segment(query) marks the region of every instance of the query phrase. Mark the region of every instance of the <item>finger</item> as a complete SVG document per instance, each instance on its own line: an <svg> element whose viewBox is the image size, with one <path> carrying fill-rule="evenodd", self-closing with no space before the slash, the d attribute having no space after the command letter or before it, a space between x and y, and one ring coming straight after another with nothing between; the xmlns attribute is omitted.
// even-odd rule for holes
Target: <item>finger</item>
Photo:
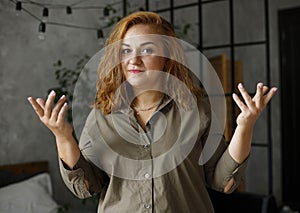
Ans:
<svg viewBox="0 0 300 213"><path fill-rule="evenodd" d="M243 85L241 84L243 83L239 83L238 86L238 88L246 104L249 108L252 108L254 103L252 99L245 89Z"/></svg>
<svg viewBox="0 0 300 213"><path fill-rule="evenodd" d="M242 112L248 109L247 108L247 107L244 103L238 96L237 94L233 93L232 96L235 102Z"/></svg>
<svg viewBox="0 0 300 213"><path fill-rule="evenodd" d="M272 88L271 88L269 92L265 95L264 104L267 105L268 103L275 94L277 90L277 89L278 88L274 87Z"/></svg>
<svg viewBox="0 0 300 213"><path fill-rule="evenodd" d="M265 94L268 90L269 88L267 86L263 86L263 94Z"/></svg>
<svg viewBox="0 0 300 213"><path fill-rule="evenodd" d="M267 91L268 93L269 88L270 87L268 87L264 85L263 84L261 91L263 92L255 93L259 95L256 95L253 97L253 100L257 99L258 96L259 96L263 97L266 93ZM260 87L259 83L257 86L258 87ZM259 89L260 88L256 89L259 90Z"/></svg>
<svg viewBox="0 0 300 213"><path fill-rule="evenodd" d="M44 111L45 108L45 101L43 99L39 98L37 98L36 101Z"/></svg>
<svg viewBox="0 0 300 213"><path fill-rule="evenodd" d="M52 106L55 98L55 94L56 95L54 90L52 90L48 96L48 97L45 104L45 110L44 115L48 118L52 117L51 116L52 110Z"/></svg>
<svg viewBox="0 0 300 213"><path fill-rule="evenodd" d="M53 109L51 114L51 118L50 119L56 122L58 117L59 111L61 110L62 106L66 99L65 95L61 96L61 97Z"/></svg>
<svg viewBox="0 0 300 213"><path fill-rule="evenodd" d="M58 124L62 124L64 122L66 113L68 109L68 105L67 102L65 102L62 107L58 114L57 122Z"/></svg>
<svg viewBox="0 0 300 213"><path fill-rule="evenodd" d="M44 111L41 107L36 101L33 97L29 97L27 98L30 103L37 114L40 118L44 115Z"/></svg>
<svg viewBox="0 0 300 213"><path fill-rule="evenodd" d="M263 92L263 87L264 89L263 83L259 83L257 84L256 93L253 99L255 99L257 97L262 97L264 93Z"/></svg>
<svg viewBox="0 0 300 213"><path fill-rule="evenodd" d="M255 95L252 100L255 102L257 107L259 108L261 107L263 102L263 98L262 98L264 94L263 89L264 88L263 83L261 83L261 82L257 84L256 94Z"/></svg>

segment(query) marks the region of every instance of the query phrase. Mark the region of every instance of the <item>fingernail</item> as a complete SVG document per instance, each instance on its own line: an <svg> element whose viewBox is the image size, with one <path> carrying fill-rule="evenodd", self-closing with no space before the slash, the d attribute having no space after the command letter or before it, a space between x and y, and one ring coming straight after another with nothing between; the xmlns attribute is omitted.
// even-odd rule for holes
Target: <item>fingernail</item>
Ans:
<svg viewBox="0 0 300 213"><path fill-rule="evenodd" d="M40 98L36 98L38 99L36 100L38 103L42 103Z"/></svg>
<svg viewBox="0 0 300 213"><path fill-rule="evenodd" d="M55 91L53 89L50 93L51 96L54 96L55 95Z"/></svg>
<svg viewBox="0 0 300 213"><path fill-rule="evenodd" d="M32 99L32 97L29 97L27 99L30 103Z"/></svg>
<svg viewBox="0 0 300 213"><path fill-rule="evenodd" d="M65 95L62 95L60 99L61 100L65 98Z"/></svg>
<svg viewBox="0 0 300 213"><path fill-rule="evenodd" d="M263 83L259 83L258 86L259 88L263 88Z"/></svg>
<svg viewBox="0 0 300 213"><path fill-rule="evenodd" d="M276 87L274 87L273 90L275 92L279 89Z"/></svg>
<svg viewBox="0 0 300 213"><path fill-rule="evenodd" d="M239 83L238 86L239 88L243 88L243 84L241 83Z"/></svg>

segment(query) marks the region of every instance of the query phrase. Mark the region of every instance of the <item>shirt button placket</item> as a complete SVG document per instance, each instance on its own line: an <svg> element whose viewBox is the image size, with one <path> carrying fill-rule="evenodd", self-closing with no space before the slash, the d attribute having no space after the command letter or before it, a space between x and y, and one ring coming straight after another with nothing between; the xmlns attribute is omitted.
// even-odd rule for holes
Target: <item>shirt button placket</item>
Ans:
<svg viewBox="0 0 300 213"><path fill-rule="evenodd" d="M145 182L147 184L143 187L146 191L144 199L145 198L144 202L145 201L146 201L143 206L145 212L152 212L150 211L152 207L151 204L151 200L150 202L153 188L152 190L152 183L151 181L152 175L151 173L153 165L149 166L150 167L145 168L144 167L145 171L149 171L147 172L145 172L144 175L145 180L149 180ZM144 154L146 159L147 159L152 156L151 155L150 146L151 148L151 140L149 140L149 138L144 135L144 137L143 139L144 145L142 146L145 151Z"/></svg>
<svg viewBox="0 0 300 213"><path fill-rule="evenodd" d="M145 209L150 209L151 207L152 206L148 203L144 204L144 206Z"/></svg>
<svg viewBox="0 0 300 213"><path fill-rule="evenodd" d="M149 149L150 145L151 144L146 144L142 147L145 149Z"/></svg>
<svg viewBox="0 0 300 213"><path fill-rule="evenodd" d="M143 176L147 179L151 178L150 177L150 174L148 173L147 173Z"/></svg>
<svg viewBox="0 0 300 213"><path fill-rule="evenodd" d="M151 204L148 202L144 204L144 209L148 211L151 207ZM148 172L144 174L144 178L149 180L152 176L151 177L151 173L148 173ZM147 187L148 190L152 188L151 186L152 184L148 181L147 180L147 184L151 184ZM150 196L149 198L147 195L148 199L150 198L151 200L151 193L152 192L148 191L147 194ZM148 194L149 192L150 192L150 194Z"/></svg>

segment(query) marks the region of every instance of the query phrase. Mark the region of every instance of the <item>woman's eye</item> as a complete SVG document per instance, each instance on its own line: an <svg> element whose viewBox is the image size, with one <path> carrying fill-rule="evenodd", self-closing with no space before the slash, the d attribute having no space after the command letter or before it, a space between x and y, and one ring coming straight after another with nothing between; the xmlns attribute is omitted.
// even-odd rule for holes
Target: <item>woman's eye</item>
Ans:
<svg viewBox="0 0 300 213"><path fill-rule="evenodd" d="M121 52L122 55L125 55L130 53L132 51L129 49L122 49Z"/></svg>
<svg viewBox="0 0 300 213"><path fill-rule="evenodd" d="M146 49L142 49L141 53L144 54L152 54L153 52L154 51L150 48L144 48Z"/></svg>

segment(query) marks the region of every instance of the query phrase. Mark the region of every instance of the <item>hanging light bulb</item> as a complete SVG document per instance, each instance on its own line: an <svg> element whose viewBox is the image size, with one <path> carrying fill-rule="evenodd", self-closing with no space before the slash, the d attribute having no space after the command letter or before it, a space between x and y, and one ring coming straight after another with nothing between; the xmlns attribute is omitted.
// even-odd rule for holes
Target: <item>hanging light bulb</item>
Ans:
<svg viewBox="0 0 300 213"><path fill-rule="evenodd" d="M22 2L18 1L16 3L16 15L19 16L21 12L22 8Z"/></svg>
<svg viewBox="0 0 300 213"><path fill-rule="evenodd" d="M43 8L43 12L42 13L43 19L42 19L45 24L48 20L49 12L48 8L44 7L46 8Z"/></svg>
<svg viewBox="0 0 300 213"><path fill-rule="evenodd" d="M107 7L106 6L103 10L103 16L105 17L109 16L109 8Z"/></svg>
<svg viewBox="0 0 300 213"><path fill-rule="evenodd" d="M69 6L67 6L66 9L66 13L68 14L72 14L72 8Z"/></svg>
<svg viewBox="0 0 300 213"><path fill-rule="evenodd" d="M45 40L46 25L44 22L41 22L39 25L38 32L39 30L39 33L38 38L41 40Z"/></svg>
<svg viewBox="0 0 300 213"><path fill-rule="evenodd" d="M97 32L97 37L99 45L102 46L104 45L104 35L102 29L98 29Z"/></svg>
<svg viewBox="0 0 300 213"><path fill-rule="evenodd" d="M108 7L105 7L103 10L104 21L108 23L110 20L109 19L109 15L110 11Z"/></svg>

